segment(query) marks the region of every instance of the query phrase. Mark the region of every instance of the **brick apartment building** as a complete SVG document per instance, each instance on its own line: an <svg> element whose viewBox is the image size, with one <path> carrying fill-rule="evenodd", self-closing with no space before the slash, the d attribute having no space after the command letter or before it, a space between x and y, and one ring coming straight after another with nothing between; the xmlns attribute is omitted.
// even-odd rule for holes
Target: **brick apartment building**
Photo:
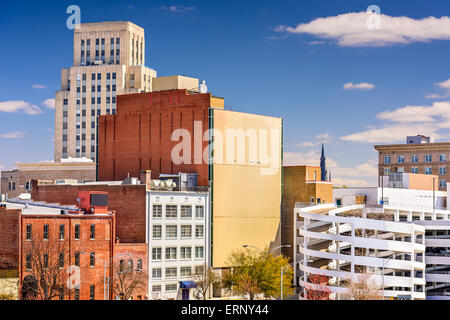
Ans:
<svg viewBox="0 0 450 320"><path fill-rule="evenodd" d="M19 254L19 238L20 210L18 209L9 209L5 206L1 205L0 208L0 242L1 246L0 255L0 270L9 270L18 268Z"/></svg>
<svg viewBox="0 0 450 320"><path fill-rule="evenodd" d="M136 271L148 275L147 243L116 243L116 227L115 212L103 207L96 206L94 213L87 211L83 204L81 210L75 206L63 206L38 202L9 203L5 205L12 209L0 208L0 226L8 227L11 232L0 234L1 256L5 258L7 265L18 265L19 275L19 291L22 299L30 298L29 294L26 289L28 284L33 282L32 262L33 258L33 248L37 246L46 247L47 255L46 259L50 265L56 258L63 274L71 267L79 270L80 278L79 287L68 287L65 282L63 287L53 299L70 300L104 300L104 262L106 266L106 278L111 280L117 270L114 266L120 264L133 267ZM134 293L133 299L146 299L148 287L146 281L143 287ZM81 192L77 199L82 199L93 194L108 194L104 192ZM117 298L109 285L109 299ZM7 243L2 240L7 238L13 240Z"/></svg>
<svg viewBox="0 0 450 320"><path fill-rule="evenodd" d="M379 153L379 177L387 175L392 172L400 172L420 174L435 175L439 176L438 182L439 190L443 191L447 190L447 181L449 180L448 161L450 158L450 142L446 142L430 143L430 137L420 136L408 136L406 140L406 144L384 145L375 145L374 147Z"/></svg>

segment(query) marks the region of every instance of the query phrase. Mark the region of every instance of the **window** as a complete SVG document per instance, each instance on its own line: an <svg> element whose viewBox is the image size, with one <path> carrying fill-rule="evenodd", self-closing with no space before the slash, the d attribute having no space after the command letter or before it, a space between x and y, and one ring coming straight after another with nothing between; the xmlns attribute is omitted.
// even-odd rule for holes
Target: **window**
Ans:
<svg viewBox="0 0 450 320"><path fill-rule="evenodd" d="M43 231L43 238L44 240L48 240L49 238L49 226L48 224L44 224Z"/></svg>
<svg viewBox="0 0 450 320"><path fill-rule="evenodd" d="M176 219L177 217L177 206L175 205L167 205L166 208L166 218L171 219Z"/></svg>
<svg viewBox="0 0 450 320"><path fill-rule="evenodd" d="M446 175L447 174L446 171L446 167L444 166L442 167L440 167L439 170L439 174L442 175Z"/></svg>
<svg viewBox="0 0 450 320"><path fill-rule="evenodd" d="M64 240L65 238L65 225L61 224L59 227L59 238L60 240Z"/></svg>
<svg viewBox="0 0 450 320"><path fill-rule="evenodd" d="M180 259L187 260L187 259L191 259L192 255L192 248L190 247L181 247L180 250Z"/></svg>
<svg viewBox="0 0 450 320"><path fill-rule="evenodd" d="M439 188L441 188L445 189L446 187L446 180L441 180L443 179L439 180Z"/></svg>
<svg viewBox="0 0 450 320"><path fill-rule="evenodd" d="M399 155L397 159L397 162L400 163L404 163L405 161L404 156L403 155Z"/></svg>
<svg viewBox="0 0 450 320"><path fill-rule="evenodd" d="M124 269L124 266L125 262L122 258L119 262L119 270L121 273Z"/></svg>
<svg viewBox="0 0 450 320"><path fill-rule="evenodd" d="M416 174L418 174L418 167L412 167L411 169L411 173Z"/></svg>
<svg viewBox="0 0 450 320"><path fill-rule="evenodd" d="M384 156L384 164L390 164L391 162L391 156Z"/></svg>
<svg viewBox="0 0 450 320"><path fill-rule="evenodd" d="M58 266L60 268L64 268L64 253L60 253L59 255Z"/></svg>
<svg viewBox="0 0 450 320"><path fill-rule="evenodd" d="M152 292L161 292L161 285L153 285L152 288Z"/></svg>
<svg viewBox="0 0 450 320"><path fill-rule="evenodd" d="M384 174L387 175L391 174L390 173L390 168L385 168L384 170Z"/></svg>
<svg viewBox="0 0 450 320"><path fill-rule="evenodd" d="M192 206L181 206L181 212L180 214L182 219L188 219L192 218Z"/></svg>
<svg viewBox="0 0 450 320"><path fill-rule="evenodd" d="M161 261L162 257L162 249L160 248L152 248L152 261Z"/></svg>
<svg viewBox="0 0 450 320"><path fill-rule="evenodd" d="M153 234L152 238L155 239L161 239L162 237L162 226L160 225L154 225L153 228Z"/></svg>
<svg viewBox="0 0 450 320"><path fill-rule="evenodd" d="M48 258L49 258L47 253L43 254L43 264L44 268L48 268L48 262L49 262Z"/></svg>
<svg viewBox="0 0 450 320"><path fill-rule="evenodd" d="M203 274L204 270L203 271L203 266L195 266L195 274L199 275Z"/></svg>
<svg viewBox="0 0 450 320"><path fill-rule="evenodd" d="M131 273L132 273L134 269L133 268L133 261L134 260L130 259L128 261L128 272Z"/></svg>
<svg viewBox="0 0 450 320"><path fill-rule="evenodd" d="M196 218L199 219L203 219L204 217L204 207L202 206L196 206L195 211L196 209Z"/></svg>
<svg viewBox="0 0 450 320"><path fill-rule="evenodd" d="M187 277L192 275L192 268L190 267L181 267L180 270L180 276L183 277Z"/></svg>
<svg viewBox="0 0 450 320"><path fill-rule="evenodd" d="M32 267L32 260L31 262L32 257L31 254L27 254L26 257L26 269L30 270Z"/></svg>
<svg viewBox="0 0 450 320"><path fill-rule="evenodd" d="M63 286L59 288L59 300L64 300L64 288Z"/></svg>
<svg viewBox="0 0 450 320"><path fill-rule="evenodd" d="M93 240L95 239L95 224L91 224L90 227L90 239Z"/></svg>
<svg viewBox="0 0 450 320"><path fill-rule="evenodd" d="M177 258L177 248L175 247L169 247L165 249L166 253L166 260L176 260Z"/></svg>
<svg viewBox="0 0 450 320"><path fill-rule="evenodd" d="M75 266L80 267L80 252L75 252L74 258L74 262Z"/></svg>
<svg viewBox="0 0 450 320"><path fill-rule="evenodd" d="M169 225L167 226L166 227L166 239L170 239L177 238L177 226L175 225Z"/></svg>
<svg viewBox="0 0 450 320"><path fill-rule="evenodd" d="M79 300L80 298L80 290L81 289L77 288L75 290L75 300Z"/></svg>
<svg viewBox="0 0 450 320"><path fill-rule="evenodd" d="M440 162L446 162L446 154L440 154L440 158L439 156Z"/></svg>
<svg viewBox="0 0 450 320"><path fill-rule="evenodd" d="M174 268L166 268L166 272L165 274L166 278L176 278L177 276L177 269L176 267Z"/></svg>
<svg viewBox="0 0 450 320"><path fill-rule="evenodd" d="M91 267L95 267L95 252L91 252L90 257L90 265Z"/></svg>
<svg viewBox="0 0 450 320"><path fill-rule="evenodd" d="M195 257L196 259L200 259L204 257L204 248L202 247L195 247Z"/></svg>
<svg viewBox="0 0 450 320"><path fill-rule="evenodd" d="M8 185L8 190L14 190L16 189L15 185L16 187L16 183L14 182L9 182Z"/></svg>
<svg viewBox="0 0 450 320"><path fill-rule="evenodd" d="M177 290L177 284L166 284L165 289L166 292L176 292Z"/></svg>
<svg viewBox="0 0 450 320"><path fill-rule="evenodd" d="M90 288L90 300L95 300L95 285L91 285Z"/></svg>
<svg viewBox="0 0 450 320"><path fill-rule="evenodd" d="M75 229L74 236L75 240L79 240L80 238L80 225L78 224L75 225Z"/></svg>
<svg viewBox="0 0 450 320"><path fill-rule="evenodd" d="M137 262L137 271L142 271L143 267L142 266L142 259L138 259Z"/></svg>
<svg viewBox="0 0 450 320"><path fill-rule="evenodd" d="M191 238L192 236L192 226L190 225L182 225L181 228L181 237L184 238Z"/></svg>
<svg viewBox="0 0 450 320"><path fill-rule="evenodd" d="M432 173L432 167L426 167L425 170L425 174L427 175L431 175Z"/></svg>
<svg viewBox="0 0 450 320"><path fill-rule="evenodd" d="M204 232L203 232L204 230L203 225L196 225L195 232L195 237L198 238L203 238L204 236Z"/></svg>
<svg viewBox="0 0 450 320"><path fill-rule="evenodd" d="M152 279L161 279L162 277L162 269L160 268L154 268L156 269L152 269Z"/></svg>
<svg viewBox="0 0 450 320"><path fill-rule="evenodd" d="M32 226L31 224L27 224L26 229L26 240L31 240L32 236Z"/></svg>
<svg viewBox="0 0 450 320"><path fill-rule="evenodd" d="M25 189L27 190L31 190L31 182L29 181L27 181L25 185Z"/></svg>
<svg viewBox="0 0 450 320"><path fill-rule="evenodd" d="M431 154L427 154L426 156L425 154L425 162L427 163L431 163L432 161L432 155Z"/></svg>

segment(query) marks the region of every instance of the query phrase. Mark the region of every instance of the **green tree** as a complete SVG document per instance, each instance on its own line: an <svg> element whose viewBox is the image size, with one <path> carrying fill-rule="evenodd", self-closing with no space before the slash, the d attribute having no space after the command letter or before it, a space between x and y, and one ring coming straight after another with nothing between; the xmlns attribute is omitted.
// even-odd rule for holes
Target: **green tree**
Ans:
<svg viewBox="0 0 450 320"><path fill-rule="evenodd" d="M281 268L290 264L288 258L282 255L275 256L270 253L268 248L262 252L249 248L233 251L227 261L227 265L231 267L233 271L223 281L237 294L249 296L250 300L254 299L256 295L261 294L266 298L277 297L281 296ZM293 270L291 268L283 273L283 295L290 295L293 291L291 285L293 277Z"/></svg>

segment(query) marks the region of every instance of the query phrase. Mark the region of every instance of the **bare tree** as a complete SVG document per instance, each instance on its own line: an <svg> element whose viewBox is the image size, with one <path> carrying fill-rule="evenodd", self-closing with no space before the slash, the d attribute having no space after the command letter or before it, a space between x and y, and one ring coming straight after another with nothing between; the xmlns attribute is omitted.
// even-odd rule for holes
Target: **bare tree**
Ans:
<svg viewBox="0 0 450 320"><path fill-rule="evenodd" d="M69 255L66 244L60 241L53 241L34 238L24 245L24 259L20 262L25 264L23 266L25 276L22 280L22 299L51 300L59 296L65 285L68 277L65 267L69 259Z"/></svg>
<svg viewBox="0 0 450 320"><path fill-rule="evenodd" d="M207 300L208 294L212 288L214 284L219 282L219 278L210 267L207 267L204 265L199 272L194 273L193 279L197 286L194 290L194 295L200 299Z"/></svg>
<svg viewBox="0 0 450 320"><path fill-rule="evenodd" d="M382 300L383 296L379 285L376 280L372 279L373 274L369 273L363 273L358 275L356 279L350 280L347 286L351 299L356 300Z"/></svg>
<svg viewBox="0 0 450 320"><path fill-rule="evenodd" d="M15 276L10 278L6 272L0 272L0 300L16 300L18 289L18 285L17 272L15 272Z"/></svg>
<svg viewBox="0 0 450 320"><path fill-rule="evenodd" d="M114 263L114 272L111 284L111 288L114 296L119 297L120 300L129 300L133 298L133 295L137 294L140 291L144 291L147 283L147 275L141 270L137 270L128 267L126 268L119 262Z"/></svg>

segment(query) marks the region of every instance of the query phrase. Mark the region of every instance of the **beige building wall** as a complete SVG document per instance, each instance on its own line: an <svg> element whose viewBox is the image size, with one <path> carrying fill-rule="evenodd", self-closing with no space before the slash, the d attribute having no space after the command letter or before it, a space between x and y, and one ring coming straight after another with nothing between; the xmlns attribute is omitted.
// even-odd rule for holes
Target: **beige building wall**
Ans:
<svg viewBox="0 0 450 320"><path fill-rule="evenodd" d="M215 155L222 149L224 157L223 164L216 158L212 168L213 172L212 205L212 267L218 268L227 266L226 262L233 250L242 248L246 244L261 248L278 246L281 240L280 227L281 183L281 143L282 119L242 113L218 109L214 109L214 129L222 132L224 137L223 145L216 137L214 144ZM258 133L258 143L262 137L258 129L268 130L268 141L271 141L271 129L278 130L279 134L275 142L275 163L262 164L254 163L249 160L249 147L245 148L245 163L232 162L226 163L226 146L232 142L226 138L226 129L241 129L245 131L249 129L255 129ZM271 174L264 174L263 169L268 169ZM235 151L237 148L237 141L235 141Z"/></svg>

